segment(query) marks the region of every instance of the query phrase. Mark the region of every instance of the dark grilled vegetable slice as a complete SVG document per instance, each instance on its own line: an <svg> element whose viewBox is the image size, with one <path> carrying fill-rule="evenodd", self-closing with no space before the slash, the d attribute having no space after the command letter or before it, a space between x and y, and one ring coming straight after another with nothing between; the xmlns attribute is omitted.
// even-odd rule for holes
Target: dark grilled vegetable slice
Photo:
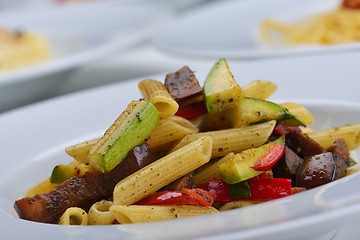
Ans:
<svg viewBox="0 0 360 240"><path fill-rule="evenodd" d="M164 83L170 94L177 102L181 102L185 100L202 94L202 88L199 83L195 75L189 67L185 66L173 73L168 73L166 76Z"/></svg>

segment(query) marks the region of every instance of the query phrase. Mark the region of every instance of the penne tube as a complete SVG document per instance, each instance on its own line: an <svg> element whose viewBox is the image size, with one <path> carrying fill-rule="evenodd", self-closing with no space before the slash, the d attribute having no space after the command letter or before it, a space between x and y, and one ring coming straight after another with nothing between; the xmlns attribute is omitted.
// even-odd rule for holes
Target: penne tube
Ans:
<svg viewBox="0 0 360 240"><path fill-rule="evenodd" d="M141 223L161 221L182 218L197 216L206 215L219 212L216 208L212 207L197 206L189 205L173 205L161 206L155 205L151 206L143 205L114 205L109 208L115 218L120 224L137 223Z"/></svg>
<svg viewBox="0 0 360 240"><path fill-rule="evenodd" d="M117 183L114 189L113 198L114 205L127 205L132 204L151 194L182 176L192 171L208 162L211 158L212 142L211 138L205 136L183 147L172 153L167 155L160 159L146 166Z"/></svg>
<svg viewBox="0 0 360 240"><path fill-rule="evenodd" d="M88 223L88 214L82 209L78 207L71 207L67 209L66 210L62 215L59 220L59 224L68 225L87 225Z"/></svg>
<svg viewBox="0 0 360 240"><path fill-rule="evenodd" d="M328 148L336 139L343 138L348 146L349 150L352 150L358 148L360 144L360 124L347 124L349 125L345 125L338 127L336 127L318 131L310 132L308 134L311 138L318 142L319 144L325 148Z"/></svg>
<svg viewBox="0 0 360 240"><path fill-rule="evenodd" d="M260 80L256 80L249 83L242 88L243 92L245 97L256 98L265 100L266 99L270 97L277 89L277 85L275 83L268 81Z"/></svg>
<svg viewBox="0 0 360 240"><path fill-rule="evenodd" d="M145 100L147 100L151 102L156 108L159 111L161 118L172 116L176 113L179 107L178 103L173 99L166 88L162 82L155 80L149 79L145 79L147 80L142 80L138 85L139 88Z"/></svg>
<svg viewBox="0 0 360 240"><path fill-rule="evenodd" d="M288 109L290 113L298 117L301 121L307 125L310 124L314 123L314 118L310 111L304 107L304 106L297 103L291 102L281 103L280 105Z"/></svg>
<svg viewBox="0 0 360 240"><path fill-rule="evenodd" d="M308 127L304 127L300 126L299 128L301 129L302 133L308 134L309 133L314 132L314 130L313 129Z"/></svg>
<svg viewBox="0 0 360 240"><path fill-rule="evenodd" d="M88 154L91 148L99 139L97 138L98 139L94 139L70 146L69 146L65 148L65 152L70 156L74 158L74 159L78 161L86 164L90 162L89 161Z"/></svg>
<svg viewBox="0 0 360 240"><path fill-rule="evenodd" d="M164 150L163 147L168 145L168 144L180 139L186 135L189 134L198 132L198 128L194 126L191 122L184 118L177 116L173 116L165 119L161 119L158 125L152 132L146 141L148 145L149 149L158 151L160 150Z"/></svg>
<svg viewBox="0 0 360 240"><path fill-rule="evenodd" d="M91 225L109 225L113 223L115 219L115 218L111 211L109 210L113 203L112 201L102 200L93 204L90 208L88 212L88 224Z"/></svg>
<svg viewBox="0 0 360 240"><path fill-rule="evenodd" d="M245 127L228 129L190 134L181 139L181 141L170 151L174 151L200 138L200 137L209 136L213 139L212 158L222 157L232 152L237 153L250 148L254 147L258 147L262 145L267 141L275 126L276 122L277 121L273 120L268 122L246 126Z"/></svg>

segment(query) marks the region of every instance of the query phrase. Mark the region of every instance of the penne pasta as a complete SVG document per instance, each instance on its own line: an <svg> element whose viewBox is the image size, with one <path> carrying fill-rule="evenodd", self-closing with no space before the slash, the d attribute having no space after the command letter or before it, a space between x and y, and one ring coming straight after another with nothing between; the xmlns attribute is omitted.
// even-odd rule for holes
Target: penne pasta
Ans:
<svg viewBox="0 0 360 240"><path fill-rule="evenodd" d="M291 102L281 103L280 105L288 109L290 113L295 115L296 116L303 122L308 125L314 123L314 118L313 116L308 109L307 110L304 106L297 103Z"/></svg>
<svg viewBox="0 0 360 240"><path fill-rule="evenodd" d="M63 213L59 220L59 224L68 225L87 225L88 223L88 214L82 209L78 207L70 207Z"/></svg>
<svg viewBox="0 0 360 240"><path fill-rule="evenodd" d="M243 92L245 97L256 98L260 99L264 99L264 100L270 97L277 89L277 85L275 83L268 81L260 80L256 80L249 83L242 88Z"/></svg>
<svg viewBox="0 0 360 240"><path fill-rule="evenodd" d="M343 138L348 146L349 150L352 150L358 148L360 144L360 124L347 124L349 125L345 125L338 127L336 127L318 131L310 132L307 134L325 148L328 148L336 139Z"/></svg>
<svg viewBox="0 0 360 240"><path fill-rule="evenodd" d="M200 137L199 139L156 161L146 166L117 183L114 189L113 198L114 205L127 205L132 204L147 196L184 175L207 163L211 159L212 141L211 137Z"/></svg>
<svg viewBox="0 0 360 240"><path fill-rule="evenodd" d="M301 126L299 127L303 133L307 134L315 131L313 129L308 127L303 127Z"/></svg>
<svg viewBox="0 0 360 240"><path fill-rule="evenodd" d="M167 146L168 144L180 139L186 135L189 134L198 132L198 128L194 126L191 122L184 118L177 116L173 116L165 119L161 119L158 125L152 132L146 141L148 145L149 149L158 151L164 150L164 146Z"/></svg>
<svg viewBox="0 0 360 240"><path fill-rule="evenodd" d="M172 116L176 113L179 107L178 103L173 99L166 88L162 82L155 80L149 79L145 79L147 80L142 80L138 85L139 88L145 100L147 100L151 102L156 108L159 111L161 118Z"/></svg>
<svg viewBox="0 0 360 240"><path fill-rule="evenodd" d="M115 219L115 218L111 211L109 210L113 203L112 201L102 200L101 201L94 203L90 208L88 212L88 224L91 225L109 225L113 223Z"/></svg>
<svg viewBox="0 0 360 240"><path fill-rule="evenodd" d="M70 156L74 158L74 159L78 161L86 164L90 162L89 161L88 154L91 148L99 139L97 138L98 139L94 139L87 141L81 142L81 143L70 146L65 148L65 152Z"/></svg>
<svg viewBox="0 0 360 240"><path fill-rule="evenodd" d="M213 139L212 158L222 157L232 152L236 153L240 152L249 148L261 146L267 141L275 126L276 122L275 120L268 122L246 126L246 127L228 129L190 134L184 137L171 151L174 151L200 138L200 137L209 136Z"/></svg>
<svg viewBox="0 0 360 240"><path fill-rule="evenodd" d="M219 212L216 208L212 207L197 206L191 205L175 205L159 206L155 205L151 206L141 205L129 205L131 206L123 205L112 205L110 209L117 221L122 224L133 223L137 223L152 222L168 220L174 219L205 215Z"/></svg>

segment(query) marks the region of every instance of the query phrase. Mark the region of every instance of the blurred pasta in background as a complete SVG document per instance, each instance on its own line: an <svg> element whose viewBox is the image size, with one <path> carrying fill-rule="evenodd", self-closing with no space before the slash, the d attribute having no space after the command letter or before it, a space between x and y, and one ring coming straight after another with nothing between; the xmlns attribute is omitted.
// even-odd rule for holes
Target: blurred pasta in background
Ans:
<svg viewBox="0 0 360 240"><path fill-rule="evenodd" d="M350 43L360 41L360 10L354 2L357 2L360 7L360 1L345 1L337 8L331 11L322 13L318 15L312 16L290 23L286 23L272 19L265 19L260 25L260 38L267 43L274 44L304 45L307 44L324 45Z"/></svg>
<svg viewBox="0 0 360 240"><path fill-rule="evenodd" d="M9 30L5 28L0 28L0 74L4 72L20 68L26 66L37 64L48 60L51 56L50 49L46 38L38 34L30 32L24 31L17 31Z"/></svg>

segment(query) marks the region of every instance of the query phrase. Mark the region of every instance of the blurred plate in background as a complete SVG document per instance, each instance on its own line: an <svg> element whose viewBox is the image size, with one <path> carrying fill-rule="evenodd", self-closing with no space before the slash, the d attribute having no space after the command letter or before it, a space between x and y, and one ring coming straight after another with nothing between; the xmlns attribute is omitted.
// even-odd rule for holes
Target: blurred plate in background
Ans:
<svg viewBox="0 0 360 240"><path fill-rule="evenodd" d="M54 74L65 72L83 64L113 55L126 50L147 39L148 35L166 19L170 16L171 12L168 8L157 5L139 4L124 4L120 2L111 1L107 2L96 2L84 4L70 4L65 6L51 7L24 8L23 10L3 10L0 15L0 26L8 29L29 31L41 34L48 39L53 56L49 61L39 64L0 74L0 112L15 106L43 97L47 89L55 86L52 81L57 81L58 77ZM12 91L16 88L16 92Z"/></svg>
<svg viewBox="0 0 360 240"><path fill-rule="evenodd" d="M204 7L191 10L179 16L160 28L152 37L154 44L159 48L177 54L209 58L218 57L241 59L249 59L280 56L285 56L299 54L320 53L358 49L360 48L360 43L338 44L334 45L294 47L286 45L278 45L274 46L264 43L260 38L258 32L259 24L266 18L276 19L282 22L288 23L319 14L335 9L341 4L342 0L320 0L316 1L310 0L295 1L289 0L277 0L273 1L263 0L239 1L230 0L213 2Z"/></svg>

